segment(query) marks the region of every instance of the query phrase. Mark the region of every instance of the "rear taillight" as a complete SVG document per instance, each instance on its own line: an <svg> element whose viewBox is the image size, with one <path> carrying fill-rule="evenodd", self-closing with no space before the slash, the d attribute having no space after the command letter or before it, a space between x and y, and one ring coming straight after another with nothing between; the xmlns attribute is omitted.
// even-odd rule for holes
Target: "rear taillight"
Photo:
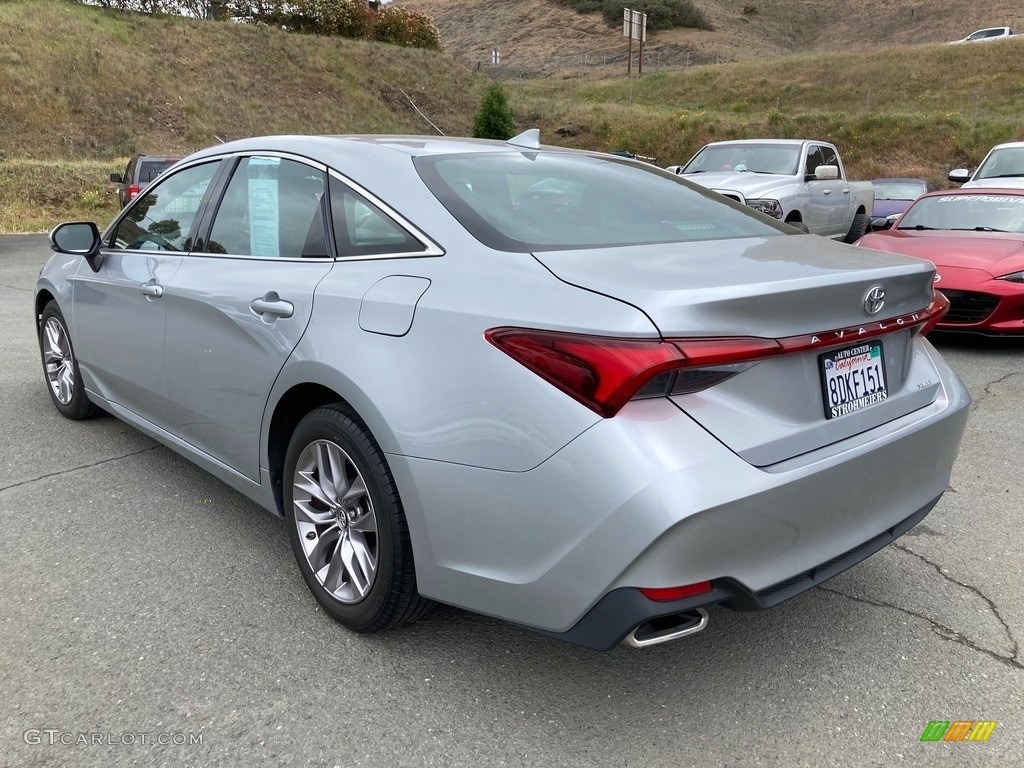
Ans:
<svg viewBox="0 0 1024 768"><path fill-rule="evenodd" d="M136 184L131 184L128 188L126 196L126 202L132 200L135 196L139 194L140 190L140 185Z"/></svg>
<svg viewBox="0 0 1024 768"><path fill-rule="evenodd" d="M691 339L674 341L622 339L516 328L496 328L485 332L487 340L525 366L602 416L611 418L633 397L659 397L683 391L695 391L719 382L743 369L743 362L782 353L778 343L772 340L749 338Z"/></svg>
<svg viewBox="0 0 1024 768"><path fill-rule="evenodd" d="M927 309L861 325L778 339L746 337L655 339L628 339L509 327L489 329L484 336L489 342L532 371L605 418L613 417L629 400L695 393L718 384L769 357L830 348L902 330L930 331L948 309L949 301L937 291Z"/></svg>
<svg viewBox="0 0 1024 768"><path fill-rule="evenodd" d="M939 291L934 291L932 301L928 308L929 317L925 322L921 329L920 333L924 335L932 331L949 309L950 303L947 297Z"/></svg>

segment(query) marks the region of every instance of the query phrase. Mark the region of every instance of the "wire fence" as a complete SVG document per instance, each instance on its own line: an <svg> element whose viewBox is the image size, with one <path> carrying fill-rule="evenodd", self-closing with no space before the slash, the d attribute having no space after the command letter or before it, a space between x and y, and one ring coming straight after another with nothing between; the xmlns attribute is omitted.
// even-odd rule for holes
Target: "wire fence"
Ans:
<svg viewBox="0 0 1024 768"><path fill-rule="evenodd" d="M519 56L514 51L504 52L499 49L498 56L455 56L457 60L472 69L485 71L496 79L512 79L561 75L612 74L618 71L622 76L681 71L692 67L712 65L721 63L719 55L672 47L656 48L645 48L641 57L638 47L634 46L632 53L625 48L602 49L565 54Z"/></svg>

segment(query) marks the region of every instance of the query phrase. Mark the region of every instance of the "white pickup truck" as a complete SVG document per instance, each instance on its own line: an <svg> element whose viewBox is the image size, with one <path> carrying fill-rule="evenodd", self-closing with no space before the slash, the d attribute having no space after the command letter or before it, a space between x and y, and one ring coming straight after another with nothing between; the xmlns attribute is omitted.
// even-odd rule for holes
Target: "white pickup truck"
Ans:
<svg viewBox="0 0 1024 768"><path fill-rule="evenodd" d="M948 43L952 45L979 42L987 42L997 40L1001 40L1016 36L1010 27L1004 26L1002 27L995 27L978 30L960 40L952 41Z"/></svg>
<svg viewBox="0 0 1024 768"><path fill-rule="evenodd" d="M742 140L715 142L702 147L684 166L671 166L667 169L696 183L806 231L850 243L862 237L869 228L875 190L870 182L852 182L847 179L838 151L834 145L819 140Z"/></svg>

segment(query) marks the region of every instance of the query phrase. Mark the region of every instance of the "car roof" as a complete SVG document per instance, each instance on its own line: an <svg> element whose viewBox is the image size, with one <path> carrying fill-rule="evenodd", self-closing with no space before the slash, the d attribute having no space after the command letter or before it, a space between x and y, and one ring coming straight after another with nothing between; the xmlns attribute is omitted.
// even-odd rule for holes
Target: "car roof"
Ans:
<svg viewBox="0 0 1024 768"><path fill-rule="evenodd" d="M927 180L922 178L908 177L888 177L884 178L879 178L871 179L872 183L881 182L915 183L927 184Z"/></svg>
<svg viewBox="0 0 1024 768"><path fill-rule="evenodd" d="M389 135L271 135L244 139L213 146L197 152L192 158L258 150L287 152L302 156L313 156L329 164L332 158L349 158L353 154L401 154L413 157L428 155L460 154L484 152L498 152L519 153L526 151L538 151L497 140L434 136ZM547 152L585 152L554 146L543 146L539 149Z"/></svg>
<svg viewBox="0 0 1024 768"><path fill-rule="evenodd" d="M998 144L992 147L990 152L995 150L1007 148L1024 148L1024 141L1015 141L1013 142L1009 142Z"/></svg>

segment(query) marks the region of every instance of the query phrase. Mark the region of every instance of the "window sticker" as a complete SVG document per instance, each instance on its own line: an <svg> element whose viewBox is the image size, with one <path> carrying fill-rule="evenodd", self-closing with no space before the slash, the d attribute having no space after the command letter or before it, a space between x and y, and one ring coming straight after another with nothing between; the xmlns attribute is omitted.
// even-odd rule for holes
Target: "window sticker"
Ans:
<svg viewBox="0 0 1024 768"><path fill-rule="evenodd" d="M265 158L255 157L248 160L248 203L250 234L251 255L262 257L280 257L279 221L279 198L278 169L281 162L279 158Z"/></svg>

